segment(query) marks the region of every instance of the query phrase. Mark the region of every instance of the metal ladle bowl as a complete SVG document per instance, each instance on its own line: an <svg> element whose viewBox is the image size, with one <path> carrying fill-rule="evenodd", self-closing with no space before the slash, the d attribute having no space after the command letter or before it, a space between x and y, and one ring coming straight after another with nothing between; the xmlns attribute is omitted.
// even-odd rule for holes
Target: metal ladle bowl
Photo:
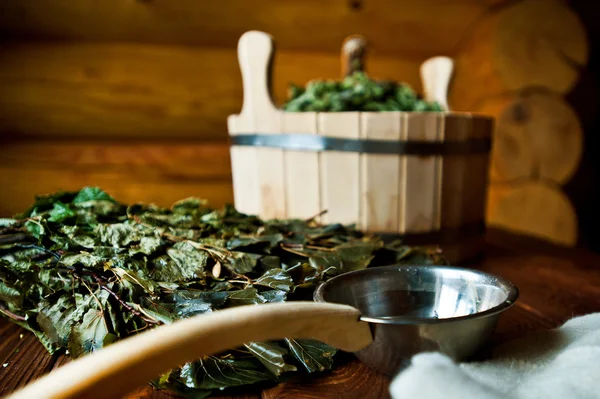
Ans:
<svg viewBox="0 0 600 399"><path fill-rule="evenodd" d="M518 297L518 289L508 280L479 271L461 268L441 266L385 266L351 272L333 278L318 287L314 295L314 301L351 305L361 312L360 319L369 323L373 336L372 344L354 354L369 367L391 376L401 370L415 354L428 351L439 351L458 361L472 356L488 339L495 328L500 313L512 306Z"/></svg>

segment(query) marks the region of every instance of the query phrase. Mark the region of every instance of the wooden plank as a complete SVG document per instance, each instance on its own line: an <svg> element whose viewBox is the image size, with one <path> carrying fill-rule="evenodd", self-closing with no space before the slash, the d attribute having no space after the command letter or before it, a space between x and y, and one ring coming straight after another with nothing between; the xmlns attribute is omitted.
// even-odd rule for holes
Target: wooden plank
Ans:
<svg viewBox="0 0 600 399"><path fill-rule="evenodd" d="M577 214L569 198L560 187L540 181L530 180L525 180L512 183L495 183L490 185L486 214L486 220L489 225L544 239L559 245L568 246L576 246L578 239L578 219Z"/></svg>
<svg viewBox="0 0 600 399"><path fill-rule="evenodd" d="M276 134L281 133L282 127L281 121L282 113L275 108L271 96L271 75L273 52L273 41L271 37L261 32L252 31L243 35L239 42L238 49L238 57L243 79L243 105L242 110L236 121L236 133L263 134ZM243 174L243 178L249 180L241 186L233 186L236 192L236 206L242 209L249 208L245 212L257 214L265 219L280 218L286 218L284 167L283 150L274 148L244 148L244 160L235 160L233 167L233 174ZM250 205L255 206L256 198L252 198L250 204L245 203L248 196L257 197L259 208L251 212ZM242 177L236 177L235 184L240 181ZM247 173L246 171L254 168L257 170ZM234 151L232 157L238 156ZM245 189L252 190L246 193Z"/></svg>
<svg viewBox="0 0 600 399"><path fill-rule="evenodd" d="M25 209L34 199L34 195L64 190L76 190L86 185L100 186L117 199L126 203L141 202L153 202L163 206L169 206L175 201L190 196L195 196L209 200L212 206L219 207L233 200L230 168L227 143L181 143L157 142L153 143L103 142L42 142L9 142L0 146L0 186L5 194L0 199L0 216L10 216Z"/></svg>
<svg viewBox="0 0 600 399"><path fill-rule="evenodd" d="M55 360L45 349L35 336L18 326L10 323L0 316L0 395L4 396L13 391L23 386L30 381L37 378L50 371Z"/></svg>
<svg viewBox="0 0 600 399"><path fill-rule="evenodd" d="M442 159L438 156L424 156L408 155L403 160L403 186L404 199L400 205L400 213L404 215L402 219L403 223L399 229L399 233L412 233L427 232L439 229L440 225L440 175L439 166ZM437 113L405 113L403 123L407 140L432 141L441 141L442 117Z"/></svg>
<svg viewBox="0 0 600 399"><path fill-rule="evenodd" d="M320 183L319 185L320 173L319 154L315 152L303 151L286 151L284 155L285 163L285 185L287 213L289 218L309 218L318 214L321 210ZM311 112L304 112L300 113L283 113L282 118L282 133L317 134L317 113Z"/></svg>
<svg viewBox="0 0 600 399"><path fill-rule="evenodd" d="M337 367L330 373L302 378L297 378L285 383L280 384L273 388L263 391L262 399L310 399L333 398L361 399L380 398L389 398L388 385L390 380L387 376L374 372L355 358L345 355L345 362ZM343 359L344 353L339 357Z"/></svg>
<svg viewBox="0 0 600 399"><path fill-rule="evenodd" d="M168 390L157 390L150 386L145 386L129 394L122 399L166 399L185 398L184 396L180 396L173 392ZM238 393L230 395L211 395L210 398L213 399L260 399L261 397L260 392L255 393L250 392L246 393Z"/></svg>
<svg viewBox="0 0 600 399"><path fill-rule="evenodd" d="M176 139L181 138L211 138L225 139L227 135L227 116L240 113L243 93L241 76L235 49L228 49L132 44L98 43L60 43L0 43L0 137L14 137L135 138L146 137ZM314 78L339 78L339 51L333 53L278 51L274 64L273 91L276 104L285 101L288 84L292 82L302 85ZM374 55L369 60L369 71L375 77L404 81L420 89L419 59Z"/></svg>
<svg viewBox="0 0 600 399"><path fill-rule="evenodd" d="M328 151L319 153L321 169L321 205L327 212L321 219L326 223L359 224L361 219L360 212L360 153ZM318 126L319 134L325 136L358 139L360 135L360 112L340 112L336 113L318 113Z"/></svg>
<svg viewBox="0 0 600 399"><path fill-rule="evenodd" d="M558 325L572 317L600 311L600 271L595 267L598 261L596 256L596 262L593 268L581 265L579 258L569 259L556 257L536 255L534 250L532 255L490 257L479 267L484 271L502 276L513 282L520 290L519 302L527 307L529 311L535 312L540 315Z"/></svg>
<svg viewBox="0 0 600 399"><path fill-rule="evenodd" d="M470 212L467 206L469 202L476 203L478 198L472 199L471 197L481 192L477 190L472 194L471 189L475 186L480 186L481 181L468 181L469 169L476 166L471 164L472 156L460 155L445 155L441 161L442 166L441 193L441 228L456 228L461 226L468 222L482 221L484 217L483 213L480 215L478 220L467 220L465 213ZM472 119L468 114L456 115L450 114L444 116L443 121L442 140L450 142L455 141L464 141L473 137L473 128ZM478 208L483 210L482 206Z"/></svg>
<svg viewBox="0 0 600 399"><path fill-rule="evenodd" d="M230 151L234 204L236 208L243 213L256 215L260 213L261 202L260 204L259 181L257 163L257 150L251 147L231 146ZM234 135L244 133L244 124L238 115L232 115L228 117L228 131L230 135Z"/></svg>
<svg viewBox="0 0 600 399"><path fill-rule="evenodd" d="M74 141L14 141L2 143L0 147L0 166L24 169L39 169L61 171L74 168L83 173L88 173L102 169L105 172L123 172L130 171L134 173L145 172L146 178L162 178L172 180L229 180L231 172L228 158L229 144L222 141L208 142L178 141L122 141L118 140L94 141L72 140Z"/></svg>
<svg viewBox="0 0 600 399"><path fill-rule="evenodd" d="M399 214L399 200L404 195L400 191L402 187L400 178L403 164L399 155L367 154L361 154L361 186L362 228L376 232L396 233L403 221L399 220L405 215ZM389 140L401 140L403 135L400 112L393 112L381 113L367 112L361 114L361 138L366 139Z"/></svg>
<svg viewBox="0 0 600 399"><path fill-rule="evenodd" d="M459 39L468 27L486 8L477 0L425 0L418 2L390 2L386 0L377 0L350 2L346 0L289 0L282 2L267 0L226 0L217 2L189 0L165 1L135 1L105 0L93 3L64 0L38 0L34 2L5 1L0 6L0 29L5 37L107 41L127 41L234 47L240 36L248 30L257 29L271 33L283 48L328 51L337 51L346 35L357 32L365 35L377 51L397 54L404 53L417 53L429 56L451 53Z"/></svg>
<svg viewBox="0 0 600 399"><path fill-rule="evenodd" d="M441 161L441 229L454 229L483 222L485 218L485 209L487 198L490 153L481 154L445 155ZM476 117L469 114L449 114L444 117L443 139L447 142L489 138L492 132L492 120L484 117ZM442 245L442 249L451 263L461 264L466 260L478 257L483 249L484 240L482 236L456 237L456 243Z"/></svg>

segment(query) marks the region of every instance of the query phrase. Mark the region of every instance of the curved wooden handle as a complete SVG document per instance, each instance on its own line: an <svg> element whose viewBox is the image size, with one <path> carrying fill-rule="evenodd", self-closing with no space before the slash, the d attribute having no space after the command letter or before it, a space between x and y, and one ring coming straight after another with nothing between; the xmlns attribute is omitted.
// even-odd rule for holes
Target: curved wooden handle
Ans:
<svg viewBox="0 0 600 399"><path fill-rule="evenodd" d="M139 334L110 345L99 351L76 360L43 377L11 395L6 399L59 398L111 398L120 397L167 371L204 356L240 346L245 343L286 338L314 339L346 351L356 351L369 345L373 341L368 323L359 321L359 311L346 305L306 302L291 302L235 307L186 319Z"/></svg>
<svg viewBox="0 0 600 399"><path fill-rule="evenodd" d="M269 34L258 31L248 31L241 36L238 42L238 61L241 69L243 88L243 104L241 114L250 117L253 115L263 115L267 116L276 111L271 94L272 62L274 51L274 43L273 39Z"/></svg>
<svg viewBox="0 0 600 399"><path fill-rule="evenodd" d="M437 56L429 59L422 63L420 70L425 100L438 102L444 111L449 111L449 107L447 97L449 83L452 75L454 63L452 59L448 57Z"/></svg>

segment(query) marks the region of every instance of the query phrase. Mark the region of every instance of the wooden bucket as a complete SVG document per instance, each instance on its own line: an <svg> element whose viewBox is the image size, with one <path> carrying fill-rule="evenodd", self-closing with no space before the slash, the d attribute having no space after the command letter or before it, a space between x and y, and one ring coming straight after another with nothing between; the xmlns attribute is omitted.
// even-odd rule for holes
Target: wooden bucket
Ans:
<svg viewBox="0 0 600 399"><path fill-rule="evenodd" d="M491 118L465 113L439 112L286 112L275 107L270 95L271 62L273 54L273 39L265 33L253 31L242 35L238 47L238 57L243 80L243 106L240 114L228 117L235 207L241 212L258 215L264 218L310 218L326 210L320 221L326 223L356 224L359 229L380 234L389 239L402 237L407 244L439 245L450 262L458 265L479 255L482 249L491 134L494 122Z"/></svg>

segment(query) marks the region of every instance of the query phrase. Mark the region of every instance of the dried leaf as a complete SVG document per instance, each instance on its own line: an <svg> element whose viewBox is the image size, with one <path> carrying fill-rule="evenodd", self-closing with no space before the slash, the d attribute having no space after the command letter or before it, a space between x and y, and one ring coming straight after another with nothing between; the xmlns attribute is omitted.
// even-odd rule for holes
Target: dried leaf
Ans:
<svg viewBox="0 0 600 399"><path fill-rule="evenodd" d="M48 221L55 222L62 222L66 220L75 216L75 212L67 205L59 201L58 201L53 204L53 209L49 212L49 216Z"/></svg>
<svg viewBox="0 0 600 399"><path fill-rule="evenodd" d="M124 223L117 223L113 224L100 224L96 227L95 232L97 235L100 242L105 245L109 245L115 247L122 247L134 242L140 241L141 237L140 231L135 226Z"/></svg>
<svg viewBox="0 0 600 399"><path fill-rule="evenodd" d="M160 325L230 307L307 298L318 284L337 274L377 264L398 262L437 263L442 259L436 250L409 247L396 243L385 245L379 239L366 236L352 227L338 224L320 225L314 221L292 220L261 220L255 216L242 214L229 205L219 210L210 209L206 201L194 198L183 199L169 209L147 204L122 205L100 189L92 187L75 192L62 192L36 197L34 205L14 219L0 219L0 234L3 238L0 266L0 313L11 321L31 331L51 354L68 348L73 356L81 356L104 347L112 342ZM171 389L191 397L202 397L227 387L248 385L263 381L281 381L286 374L327 370L333 367L334 348L312 341L288 339L276 342L254 342L170 371L154 382L155 386Z"/></svg>
<svg viewBox="0 0 600 399"><path fill-rule="evenodd" d="M108 326L102 310L94 309L89 309L87 313L84 315L82 324L74 328L71 335L71 339L69 345L69 350L75 358L84 354L96 351L116 340L116 336L109 333Z"/></svg>
<svg viewBox="0 0 600 399"><path fill-rule="evenodd" d="M296 359L305 367L308 372L312 372L323 371L332 367L333 363L333 357L337 351L337 349L325 344L312 340L298 340L287 338L285 340Z"/></svg>
<svg viewBox="0 0 600 399"><path fill-rule="evenodd" d="M180 290L171 296L175 304L175 311L178 316L182 318L185 318L212 311L222 307L229 296L229 292L220 291L216 292L210 291L188 291Z"/></svg>
<svg viewBox="0 0 600 399"><path fill-rule="evenodd" d="M33 220L29 220L24 224L27 229L35 238L40 239L45 233L45 229L43 225L39 222L32 219Z"/></svg>
<svg viewBox="0 0 600 399"><path fill-rule="evenodd" d="M140 240L139 246L129 249L129 255L132 256L138 253L141 253L147 255L151 255L155 253L162 245L162 241L160 237L142 237Z"/></svg>
<svg viewBox="0 0 600 399"><path fill-rule="evenodd" d="M97 187L85 187L79 191L72 201L74 204L78 204L90 201L109 201L114 202L114 199L101 189Z"/></svg>
<svg viewBox="0 0 600 399"><path fill-rule="evenodd" d="M290 276L285 270L281 269L271 269L266 272L260 277L254 281L254 285L266 286L271 288L280 290L288 292L294 284L293 280Z"/></svg>
<svg viewBox="0 0 600 399"><path fill-rule="evenodd" d="M257 264L258 260L261 256L256 254L240 252L231 252L229 256L223 260L223 265L233 272L239 274L243 274L248 273L253 271Z"/></svg>
<svg viewBox="0 0 600 399"><path fill-rule="evenodd" d="M242 250L240 249L251 250L257 250L262 252L269 253L273 248L277 247L279 243L283 241L283 236L280 234L272 234L274 235L252 236L241 237L237 237L230 239L227 243L227 248L229 249Z"/></svg>
<svg viewBox="0 0 600 399"><path fill-rule="evenodd" d="M147 278L134 270L127 270L119 267L115 267L110 269L116 275L124 282L140 286L143 289L150 294L154 294L156 286L155 282Z"/></svg>
<svg viewBox="0 0 600 399"><path fill-rule="evenodd" d="M286 363L284 356L288 354L289 351L274 342L252 342L244 345L250 352L255 357L274 375L278 377L285 372L297 370L295 366Z"/></svg>
<svg viewBox="0 0 600 399"><path fill-rule="evenodd" d="M268 303L273 302L284 302L287 298L287 293L286 291L274 290L270 290L268 291L264 291L260 294L263 299Z"/></svg>
<svg viewBox="0 0 600 399"><path fill-rule="evenodd" d="M222 359L214 357L209 357L198 361L186 364L182 367L180 375L180 381L190 388L201 389L221 389L244 385L248 385L263 381L274 380L273 375L263 366L261 362L254 358L238 359Z"/></svg>
<svg viewBox="0 0 600 399"><path fill-rule="evenodd" d="M66 255L62 256L60 260L60 264L67 266L73 266L77 264L80 264L86 267L93 268L101 268L105 258L89 253L78 253L80 254Z"/></svg>
<svg viewBox="0 0 600 399"><path fill-rule="evenodd" d="M48 303L42 304L36 319L41 329L54 345L58 347L67 347L71 333L71 328L77 320L75 314L76 308L70 297L64 295L54 304Z"/></svg>
<svg viewBox="0 0 600 399"><path fill-rule="evenodd" d="M23 302L23 293L15 288L10 286L6 283L0 280L0 301L4 302L4 303L8 304L9 309L17 309L21 307Z"/></svg>
<svg viewBox="0 0 600 399"><path fill-rule="evenodd" d="M247 305L258 304L267 302L263 296L258 293L257 289L253 288L248 288L240 290L232 291L228 292L229 296L227 302L228 307L231 307Z"/></svg>

